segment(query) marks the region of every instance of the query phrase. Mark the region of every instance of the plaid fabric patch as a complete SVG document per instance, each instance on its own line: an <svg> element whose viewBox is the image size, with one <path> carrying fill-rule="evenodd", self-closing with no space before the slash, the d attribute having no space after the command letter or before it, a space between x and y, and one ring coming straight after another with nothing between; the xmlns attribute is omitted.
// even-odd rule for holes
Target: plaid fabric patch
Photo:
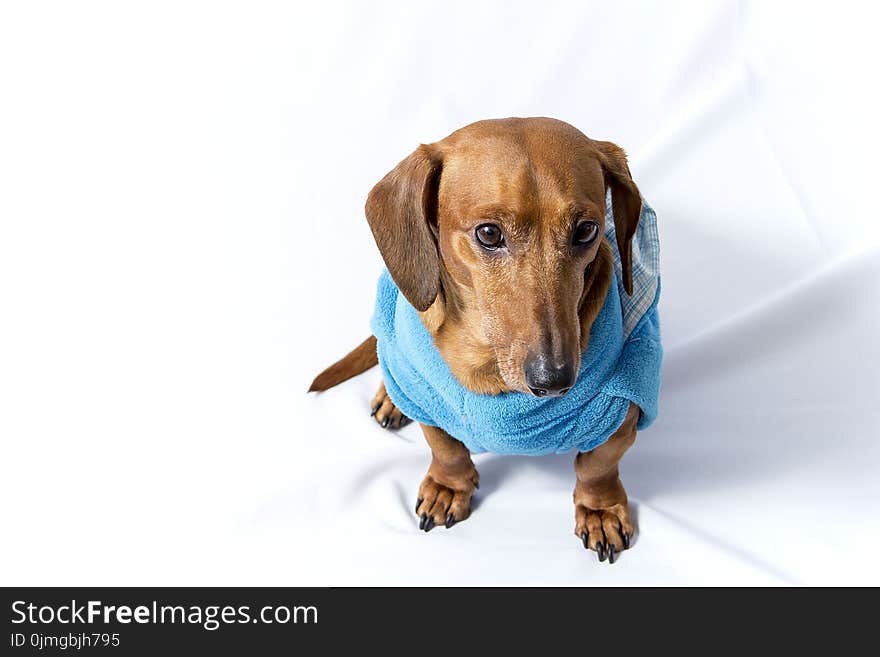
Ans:
<svg viewBox="0 0 880 657"><path fill-rule="evenodd" d="M639 224L632 245L632 265L633 293L630 297L623 288L621 260L617 245L613 218L611 194L609 189L606 196L605 237L611 246L614 259L614 265L623 314L624 336L627 338L642 317L653 304L659 287L660 264L659 243L655 212L643 197Z"/></svg>

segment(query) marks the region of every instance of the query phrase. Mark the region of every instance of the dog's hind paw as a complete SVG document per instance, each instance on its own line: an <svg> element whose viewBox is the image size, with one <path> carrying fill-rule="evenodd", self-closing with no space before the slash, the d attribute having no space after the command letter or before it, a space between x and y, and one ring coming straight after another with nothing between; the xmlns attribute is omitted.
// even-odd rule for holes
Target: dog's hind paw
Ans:
<svg viewBox="0 0 880 657"><path fill-rule="evenodd" d="M384 428L393 429L398 429L410 423L412 421L401 413L401 412L393 403L387 393L383 382L373 397L371 404L371 415L378 424Z"/></svg>

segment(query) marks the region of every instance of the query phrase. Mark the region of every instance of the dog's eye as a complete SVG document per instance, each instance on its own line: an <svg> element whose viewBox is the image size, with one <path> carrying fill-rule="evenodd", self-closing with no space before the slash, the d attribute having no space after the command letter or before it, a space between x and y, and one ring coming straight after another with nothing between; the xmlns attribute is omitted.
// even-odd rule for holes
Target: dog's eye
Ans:
<svg viewBox="0 0 880 657"><path fill-rule="evenodd" d="M582 246L591 244L596 238L599 232L599 227L597 223L593 221L584 221L578 225L573 234L572 243L577 246Z"/></svg>
<svg viewBox="0 0 880 657"><path fill-rule="evenodd" d="M500 228L494 224L482 224L476 228L475 235L478 242L484 247L488 249L496 249L504 245L504 241L503 234Z"/></svg>

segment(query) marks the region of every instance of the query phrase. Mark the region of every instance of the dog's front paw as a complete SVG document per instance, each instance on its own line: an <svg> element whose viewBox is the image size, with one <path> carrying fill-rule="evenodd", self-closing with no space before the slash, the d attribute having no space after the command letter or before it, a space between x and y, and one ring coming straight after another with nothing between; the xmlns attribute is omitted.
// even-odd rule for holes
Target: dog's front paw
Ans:
<svg viewBox="0 0 880 657"><path fill-rule="evenodd" d="M470 471L461 474L452 478L445 478L442 483L429 471L423 480L419 490L415 513L420 517L419 528L427 532L437 525L443 525L448 529L458 522L464 520L469 517L471 510L471 500L475 489L479 487L479 476L475 468L471 465Z"/></svg>
<svg viewBox="0 0 880 657"><path fill-rule="evenodd" d="M596 551L600 562L607 558L610 563L614 563L619 553L630 547L634 529L626 496L620 502L604 506L598 506L595 496L581 490L580 482L575 490L575 514L576 518L575 535L582 540L584 547Z"/></svg>
<svg viewBox="0 0 880 657"><path fill-rule="evenodd" d="M383 382L380 386L371 403L371 415L380 426L391 429L398 429L410 423L411 420L401 413L401 412L393 403L387 393Z"/></svg>

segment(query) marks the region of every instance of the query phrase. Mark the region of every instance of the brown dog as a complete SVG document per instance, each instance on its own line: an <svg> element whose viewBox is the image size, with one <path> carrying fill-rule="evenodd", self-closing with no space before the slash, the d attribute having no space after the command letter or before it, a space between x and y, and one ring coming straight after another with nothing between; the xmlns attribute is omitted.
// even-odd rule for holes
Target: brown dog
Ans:
<svg viewBox="0 0 880 657"><path fill-rule="evenodd" d="M421 146L393 169L370 191L365 213L389 272L403 295L418 311L455 378L469 390L489 394L515 391L542 396L563 395L574 383L593 322L601 309L613 277L612 247L603 238L606 190L610 187L625 290L632 293L630 245L639 220L642 199L630 175L624 151L612 143L592 140L565 122L544 118L481 121L463 128L437 143ZM632 403L623 423L605 444L575 457L575 534L604 561L629 547L634 530L626 494L618 475L618 461L635 440L639 409ZM432 453L432 462L418 492L416 512L425 531L441 523L449 527L469 516L471 497L480 480L466 445L436 426L421 426ZM372 337L317 377L309 390L322 391L377 364L376 340ZM407 421L387 395L383 384L372 401L373 416L383 427L398 428Z"/></svg>

